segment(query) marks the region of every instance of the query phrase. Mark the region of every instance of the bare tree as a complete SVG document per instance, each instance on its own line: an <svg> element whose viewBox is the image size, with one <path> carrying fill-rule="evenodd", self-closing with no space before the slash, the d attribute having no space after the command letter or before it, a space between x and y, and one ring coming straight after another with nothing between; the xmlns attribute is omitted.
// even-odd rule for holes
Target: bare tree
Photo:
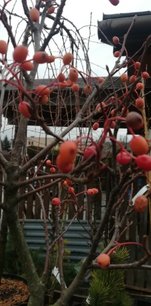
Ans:
<svg viewBox="0 0 151 306"><path fill-rule="evenodd" d="M125 232L131 226L136 211L143 211L148 204L149 188L146 195L137 196L136 201L132 201L136 182L138 178L146 177L145 171L151 171L146 124L144 89L144 83L149 76L147 71L141 71L141 61L136 63L127 54L123 61L122 56L125 51L125 42L133 25L133 21L129 30L125 35L120 51L116 52L116 64L111 72L107 66L107 78L94 77L92 73L87 48L77 27L63 16L66 0L55 1L51 0L46 1L38 0L35 4L22 0L21 13L18 12L18 1L9 1L0 6L1 22L7 34L7 41L0 40L0 48L2 69L1 90L1 116L9 116L10 111L15 129L12 150L7 158L1 149L0 156L2 179L0 183L4 191L4 197L0 205L1 211L0 272L1 276L8 228L31 294L27 305L43 306L47 280L55 246L58 253L58 266L61 282L59 299L52 305L62 306L67 304L88 270L105 267L100 258L94 262L100 241L104 242L105 249L101 251L110 261L110 256L116 248L124 245L137 244L136 242L120 242ZM87 221L93 229L89 254L81 264L79 271L67 289L66 289L63 271L63 264L64 244L63 240L64 230L60 225L62 214L68 204L72 202L74 214L69 226L83 211L87 212ZM23 233L18 211L22 201L33 194L38 197L42 208L46 239L46 252L44 270L42 276L38 276L30 251ZM44 131L45 135L52 137L52 141L31 158L27 154L27 131L30 124L37 125ZM54 231L53 238L49 243L46 213L41 192L54 186L56 186L55 192L50 199ZM91 207L95 195L100 199L103 179L108 176L106 207L104 213L97 224L97 209L92 213ZM113 265L108 261L106 265L110 268L134 268L140 265L145 268L144 264L151 255L146 238L138 244L144 249L144 255L140 260L121 265ZM124 125L132 136L129 149L123 142L118 140L118 129ZM54 161L54 165L48 162L48 155L59 143L59 151ZM79 128L80 133L77 139L65 140L65 136L75 128ZM50 173L37 174L33 167L38 165L38 171L45 164L50 167ZM129 77L126 70L129 65L133 65L134 75ZM135 136L136 132L145 128L145 136ZM64 125L62 132L57 133L53 127ZM115 78L115 73L119 72L124 67L125 71L119 78ZM78 201L82 193L86 195L86 203ZM98 139L94 139L92 134L93 130L98 130ZM113 44L119 43L118 38L113 37ZM82 191L76 192L77 186L82 187ZM88 129L84 135L83 129L86 125ZM42 73L46 76L42 79L38 77ZM23 192L23 188L27 188L29 192ZM55 47L57 55L52 53Z"/></svg>

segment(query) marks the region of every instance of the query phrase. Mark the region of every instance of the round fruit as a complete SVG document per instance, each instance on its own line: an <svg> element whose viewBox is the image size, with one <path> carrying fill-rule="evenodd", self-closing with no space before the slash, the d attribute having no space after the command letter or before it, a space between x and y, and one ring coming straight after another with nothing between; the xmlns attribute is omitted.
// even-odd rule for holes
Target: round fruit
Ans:
<svg viewBox="0 0 151 306"><path fill-rule="evenodd" d="M2 54L6 54L7 50L7 46L8 48L6 41L2 40L0 40L0 53Z"/></svg>
<svg viewBox="0 0 151 306"><path fill-rule="evenodd" d="M96 260L99 266L101 266L103 268L107 268L110 264L110 256L104 253L103 253L99 255Z"/></svg>
<svg viewBox="0 0 151 306"><path fill-rule="evenodd" d="M55 56L51 55L47 55L47 63L51 63L55 61Z"/></svg>
<svg viewBox="0 0 151 306"><path fill-rule="evenodd" d="M135 161L138 167L143 170L146 171L151 171L151 156L150 156L146 154L144 154L137 156L135 159Z"/></svg>
<svg viewBox="0 0 151 306"><path fill-rule="evenodd" d="M72 53L66 53L63 57L63 61L64 65L68 65L72 62L73 58L73 57Z"/></svg>
<svg viewBox="0 0 151 306"><path fill-rule="evenodd" d="M123 73L120 77L121 81L124 83L128 81L128 75L125 73Z"/></svg>
<svg viewBox="0 0 151 306"><path fill-rule="evenodd" d="M97 130L99 127L99 123L98 122L94 122L93 126L92 124L92 129L95 130Z"/></svg>
<svg viewBox="0 0 151 306"><path fill-rule="evenodd" d="M109 0L112 5L117 6L119 4L119 0Z"/></svg>
<svg viewBox="0 0 151 306"><path fill-rule="evenodd" d="M47 11L48 14L53 14L55 11L55 7L51 6L50 6Z"/></svg>
<svg viewBox="0 0 151 306"><path fill-rule="evenodd" d="M57 80L60 82L64 82L65 80L65 75L62 73L61 73L57 76Z"/></svg>
<svg viewBox="0 0 151 306"><path fill-rule="evenodd" d="M148 205L148 200L146 196L142 195L140 196L139 196L135 199L134 204L134 209L136 212L140 212L138 213L144 212L144 211Z"/></svg>
<svg viewBox="0 0 151 306"><path fill-rule="evenodd" d="M60 206L61 205L61 201L60 198L56 197L55 196L52 200L52 205L55 206Z"/></svg>
<svg viewBox="0 0 151 306"><path fill-rule="evenodd" d="M142 82L138 82L136 85L136 90L143 90L144 88L144 84Z"/></svg>
<svg viewBox="0 0 151 306"><path fill-rule="evenodd" d="M146 79L150 78L150 76L148 72L147 71L143 71L142 74L142 78L146 80Z"/></svg>
<svg viewBox="0 0 151 306"><path fill-rule="evenodd" d="M36 63L40 64L47 63L47 62L49 58L49 56L46 52L42 51L39 51L35 52L35 53L33 57L33 59Z"/></svg>
<svg viewBox="0 0 151 306"><path fill-rule="evenodd" d="M122 165L126 165L130 163L131 161L131 157L129 153L127 151L121 150L117 155L116 157L116 161L120 164Z"/></svg>
<svg viewBox="0 0 151 306"><path fill-rule="evenodd" d="M20 45L16 47L15 48L13 52L13 58L15 62L21 63L25 61L28 54L28 49L27 47L23 45Z"/></svg>
<svg viewBox="0 0 151 306"><path fill-rule="evenodd" d="M33 62L29 61L26 61L21 64L21 68L25 70L26 71L31 71L33 68L34 67Z"/></svg>
<svg viewBox="0 0 151 306"><path fill-rule="evenodd" d="M129 78L129 83L134 83L135 82L137 78L136 75L131 75Z"/></svg>
<svg viewBox="0 0 151 306"><path fill-rule="evenodd" d="M54 167L50 167L50 173L55 173L56 172L56 168Z"/></svg>
<svg viewBox="0 0 151 306"><path fill-rule="evenodd" d="M77 82L78 78L78 73L77 69L73 68L71 68L69 72L69 78L73 83Z"/></svg>
<svg viewBox="0 0 151 306"><path fill-rule="evenodd" d="M63 156L65 158L63 159L69 162L67 163L73 163L76 156L77 150L77 146L76 142L69 140L66 141L60 145L60 149L59 154Z"/></svg>
<svg viewBox="0 0 151 306"><path fill-rule="evenodd" d="M51 160L47 159L49 160L46 160L45 165L46 163L46 166L50 167L52 164Z"/></svg>
<svg viewBox="0 0 151 306"><path fill-rule="evenodd" d="M40 15L39 10L34 7L35 8L31 8L29 11L29 15L32 21L34 22L38 22L39 20Z"/></svg>
<svg viewBox="0 0 151 306"><path fill-rule="evenodd" d="M119 43L119 37L115 36L113 36L112 39L114 45L118 45Z"/></svg>
<svg viewBox="0 0 151 306"><path fill-rule="evenodd" d="M35 93L40 96L42 96L49 95L50 91L50 90L47 86L43 85L38 85L35 89Z"/></svg>
<svg viewBox="0 0 151 306"><path fill-rule="evenodd" d="M135 155L138 155L147 154L149 150L149 146L145 138L139 135L140 136L133 136L129 144L130 147L132 151Z"/></svg>
<svg viewBox="0 0 151 306"><path fill-rule="evenodd" d="M39 102L40 104L44 105L48 104L49 100L49 96L48 95L44 95L40 97Z"/></svg>
<svg viewBox="0 0 151 306"><path fill-rule="evenodd" d="M120 57L121 53L120 51L119 51L115 51L113 55L115 55L113 56L117 58Z"/></svg>
<svg viewBox="0 0 151 306"><path fill-rule="evenodd" d="M127 126L133 129L134 130L138 130L142 128L143 126L143 120L141 115L137 112L132 111L128 113L126 117L126 122Z"/></svg>
<svg viewBox="0 0 151 306"><path fill-rule="evenodd" d="M77 84L76 83L72 84L71 88L73 92L79 92L80 88L81 87Z"/></svg>
<svg viewBox="0 0 151 306"><path fill-rule="evenodd" d="M144 107L145 103L143 98L139 97L135 100L135 106L141 109L142 108Z"/></svg>
<svg viewBox="0 0 151 306"><path fill-rule="evenodd" d="M92 86L88 84L84 86L83 91L85 95L88 95L92 93Z"/></svg>
<svg viewBox="0 0 151 306"><path fill-rule="evenodd" d="M83 155L84 159L87 159L93 157L91 156L96 156L97 154L96 147L93 145L92 145L88 147L84 150L84 154Z"/></svg>
<svg viewBox="0 0 151 306"><path fill-rule="evenodd" d="M138 61L134 63L134 68L137 70L139 70L141 66L141 63Z"/></svg>
<svg viewBox="0 0 151 306"><path fill-rule="evenodd" d="M68 173L72 171L73 169L73 163L70 163L66 160L64 160L63 156L59 154L57 157L56 162L56 164L59 170L64 173Z"/></svg>
<svg viewBox="0 0 151 306"><path fill-rule="evenodd" d="M21 101L18 106L18 111L26 118L30 118L31 116L31 109L29 103L25 101Z"/></svg>

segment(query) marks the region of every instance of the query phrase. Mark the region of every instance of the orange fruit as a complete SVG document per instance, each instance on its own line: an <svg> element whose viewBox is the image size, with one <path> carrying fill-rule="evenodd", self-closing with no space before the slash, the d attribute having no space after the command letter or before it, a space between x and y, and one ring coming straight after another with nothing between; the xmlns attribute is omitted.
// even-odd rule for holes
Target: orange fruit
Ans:
<svg viewBox="0 0 151 306"><path fill-rule="evenodd" d="M137 212L144 212L144 211L148 205L148 200L146 196L142 195L140 196L139 196L135 199L134 204L134 210Z"/></svg>
<svg viewBox="0 0 151 306"><path fill-rule="evenodd" d="M38 9L34 7L35 8L31 8L29 11L29 15L30 17L33 22L38 22L39 21L40 13Z"/></svg>
<svg viewBox="0 0 151 306"><path fill-rule="evenodd" d="M25 70L26 71L31 71L33 68L34 67L33 62L29 61L26 61L21 64L21 68Z"/></svg>
<svg viewBox="0 0 151 306"><path fill-rule="evenodd" d="M33 59L36 63L40 64L47 63L47 62L49 58L48 54L46 52L42 51L39 51L35 52L35 53L33 57Z"/></svg>
<svg viewBox="0 0 151 306"><path fill-rule="evenodd" d="M76 83L78 79L78 72L76 68L70 68L69 73L69 79L74 83Z"/></svg>
<svg viewBox="0 0 151 306"><path fill-rule="evenodd" d="M0 53L2 54L6 54L7 50L7 46L8 48L6 41L2 40L0 40Z"/></svg>
<svg viewBox="0 0 151 306"><path fill-rule="evenodd" d="M15 48L13 52L13 58L15 62L21 63L25 61L28 54L28 49L27 47L23 45L20 45L16 47Z"/></svg>
<svg viewBox="0 0 151 306"><path fill-rule="evenodd" d="M138 155L147 154L149 150L149 146L148 143L145 138L139 135L140 136L133 136L133 137L130 142L129 145L133 153L133 154Z"/></svg>
<svg viewBox="0 0 151 306"><path fill-rule="evenodd" d="M38 85L35 89L35 93L40 96L42 96L49 95L50 91L50 90L47 86L43 85Z"/></svg>
<svg viewBox="0 0 151 306"><path fill-rule="evenodd" d="M68 53L70 52L66 53L63 57L63 61L64 65L68 65L72 62L73 58L73 57L72 53Z"/></svg>
<svg viewBox="0 0 151 306"><path fill-rule="evenodd" d="M96 260L98 264L99 265L103 268L107 268L110 264L110 256L104 253L103 253L99 255Z"/></svg>

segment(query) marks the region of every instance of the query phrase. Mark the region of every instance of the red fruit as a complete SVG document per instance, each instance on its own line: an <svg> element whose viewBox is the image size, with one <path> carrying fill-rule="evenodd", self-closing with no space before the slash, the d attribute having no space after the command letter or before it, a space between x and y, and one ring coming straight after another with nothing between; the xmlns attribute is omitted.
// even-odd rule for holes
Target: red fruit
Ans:
<svg viewBox="0 0 151 306"><path fill-rule="evenodd" d="M119 56L120 58L121 52L120 51L116 51L113 53L114 57L118 58Z"/></svg>
<svg viewBox="0 0 151 306"><path fill-rule="evenodd" d="M129 83L134 83L136 81L137 77L136 75L131 75L129 78Z"/></svg>
<svg viewBox="0 0 151 306"><path fill-rule="evenodd" d="M73 168L75 159L76 158L77 150L77 146L76 142L68 140L61 144L60 147L59 154L56 161L57 166L59 170L65 173L71 172Z"/></svg>
<svg viewBox="0 0 151 306"><path fill-rule="evenodd" d="M135 161L138 167L139 168L145 171L151 171L151 156L150 156L146 154L144 154L137 156L135 159Z"/></svg>
<svg viewBox="0 0 151 306"><path fill-rule="evenodd" d="M28 102L24 101L23 101L19 103L18 107L18 111L26 118L30 118L31 116L31 108Z"/></svg>
<svg viewBox="0 0 151 306"><path fill-rule="evenodd" d="M56 164L59 170L64 173L68 173L72 171L74 166L74 164L72 163L68 163L68 161L66 160L64 160L63 156L59 154L57 157L56 162Z"/></svg>
<svg viewBox="0 0 151 306"><path fill-rule="evenodd" d="M50 173L55 173L56 172L56 168L54 167L50 167Z"/></svg>
<svg viewBox="0 0 151 306"><path fill-rule="evenodd" d="M121 150L117 155L116 157L116 161L120 164L122 165L126 165L130 163L131 161L131 157L129 153L127 151Z"/></svg>
<svg viewBox="0 0 151 306"><path fill-rule="evenodd" d="M134 130L138 130L142 128L143 126L143 121L142 117L139 113L132 111L133 112L129 112L126 117L126 122L127 126L133 129Z"/></svg>
<svg viewBox="0 0 151 306"><path fill-rule="evenodd" d="M147 71L143 71L142 74L142 78L146 80L146 79L150 78L150 76L148 72Z"/></svg>
<svg viewBox="0 0 151 306"><path fill-rule="evenodd" d="M47 55L47 63L51 63L55 61L55 56L51 55Z"/></svg>
<svg viewBox="0 0 151 306"><path fill-rule="evenodd" d="M77 145L75 141L68 140L66 141L60 145L60 147L59 154L64 158L64 162L65 160L69 163L73 163L75 159L77 152Z"/></svg>
<svg viewBox="0 0 151 306"><path fill-rule="evenodd" d="M138 82L136 85L136 90L143 90L144 88L144 84L142 82Z"/></svg>
<svg viewBox="0 0 151 306"><path fill-rule="evenodd" d="M74 188L72 187L68 187L68 193L74 194L75 192Z"/></svg>
<svg viewBox="0 0 151 306"><path fill-rule="evenodd" d="M80 88L78 84L74 83L71 87L72 91L75 92L79 92Z"/></svg>
<svg viewBox="0 0 151 306"><path fill-rule="evenodd" d="M125 73L123 73L120 77L121 81L124 83L128 81L128 75Z"/></svg>
<svg viewBox="0 0 151 306"><path fill-rule="evenodd" d="M142 195L140 196L139 196L135 199L134 204L134 209L135 211L140 213L143 212L144 212L144 211L148 205L148 198L147 200L146 196Z"/></svg>
<svg viewBox="0 0 151 306"><path fill-rule="evenodd" d="M47 159L49 160L46 160L45 165L46 163L46 166L50 167L52 163L51 160Z"/></svg>
<svg viewBox="0 0 151 306"><path fill-rule="evenodd" d="M119 0L109 0L112 5L117 6L119 4Z"/></svg>
<svg viewBox="0 0 151 306"><path fill-rule="evenodd" d="M39 10L34 7L35 8L31 8L29 11L29 15L32 21L34 22L38 22L39 20L40 15Z"/></svg>
<svg viewBox="0 0 151 306"><path fill-rule="evenodd" d="M13 52L13 58L15 62L21 63L25 61L28 54L28 49L27 47L23 45L20 45L16 47L15 48Z"/></svg>
<svg viewBox="0 0 151 306"><path fill-rule="evenodd" d="M60 82L64 82L65 80L65 75L62 73L61 73L57 76L57 80Z"/></svg>
<svg viewBox="0 0 151 306"><path fill-rule="evenodd" d="M129 145L132 151L135 155L147 154L149 150L149 147L147 142L145 138L141 136L133 136L133 137L130 142Z"/></svg>
<svg viewBox="0 0 151 306"><path fill-rule="evenodd" d="M35 93L40 96L43 96L47 95L48 96L50 92L50 90L47 86L43 85L38 85L35 89Z"/></svg>
<svg viewBox="0 0 151 306"><path fill-rule="evenodd" d="M94 195L98 193L99 192L97 188L90 188L88 189L87 189L86 193L91 196L92 195Z"/></svg>
<svg viewBox="0 0 151 306"><path fill-rule="evenodd" d="M52 205L55 206L60 206L61 205L61 201L60 198L56 197L54 197L51 202L52 202Z"/></svg>
<svg viewBox="0 0 151 306"><path fill-rule="evenodd" d="M142 64L138 61L134 63L134 68L137 70L139 70L141 65Z"/></svg>
<svg viewBox="0 0 151 306"><path fill-rule="evenodd" d="M112 41L114 45L118 45L119 43L119 37L115 36L113 38L112 36Z"/></svg>
<svg viewBox="0 0 151 306"><path fill-rule="evenodd" d="M64 65L69 65L73 60L73 54L71 53L66 53L63 57L63 61Z"/></svg>
<svg viewBox="0 0 151 306"><path fill-rule="evenodd" d="M92 129L95 130L97 130L99 128L99 124L100 123L96 122L92 125Z"/></svg>
<svg viewBox="0 0 151 306"><path fill-rule="evenodd" d="M44 105L48 104L49 100L49 96L48 95L44 95L40 97L39 102L40 104Z"/></svg>
<svg viewBox="0 0 151 306"><path fill-rule="evenodd" d="M84 150L83 158L86 159L90 158L90 157L98 155L97 154L96 147L93 145L92 145L88 147Z"/></svg>
<svg viewBox="0 0 151 306"><path fill-rule="evenodd" d="M33 68L34 67L33 62L29 61L26 61L22 63L20 67L26 71L31 71Z"/></svg>
<svg viewBox="0 0 151 306"><path fill-rule="evenodd" d="M103 253L99 255L96 260L99 266L101 266L103 268L107 268L110 264L110 256L104 253Z"/></svg>
<svg viewBox="0 0 151 306"><path fill-rule="evenodd" d="M48 59L49 61L49 56L46 52L42 51L39 51L35 52L35 53L33 57L33 59L36 63L40 64L47 63Z"/></svg>
<svg viewBox="0 0 151 306"><path fill-rule="evenodd" d="M47 11L48 14L53 14L55 11L55 7L51 6L50 6ZM44 1L45 0L43 0L43 1Z"/></svg>
<svg viewBox="0 0 151 306"><path fill-rule="evenodd" d="M144 107L145 103L143 98L139 97L135 100L135 106L141 109L142 108Z"/></svg>
<svg viewBox="0 0 151 306"><path fill-rule="evenodd" d="M76 83L78 79L78 73L77 69L73 68L72 67L69 71L69 79L74 83Z"/></svg>
<svg viewBox="0 0 151 306"><path fill-rule="evenodd" d="M6 54L8 46L7 45L7 44L4 40L0 40L0 53L2 54Z"/></svg>
<svg viewBox="0 0 151 306"><path fill-rule="evenodd" d="M83 91L85 95L88 95L92 93L92 86L87 84L87 85L84 86Z"/></svg>

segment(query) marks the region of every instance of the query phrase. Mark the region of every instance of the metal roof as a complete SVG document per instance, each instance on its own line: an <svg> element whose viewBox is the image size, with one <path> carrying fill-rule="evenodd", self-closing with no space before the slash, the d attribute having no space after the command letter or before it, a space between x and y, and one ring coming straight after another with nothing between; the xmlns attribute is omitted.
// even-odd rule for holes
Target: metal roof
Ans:
<svg viewBox="0 0 151 306"><path fill-rule="evenodd" d="M145 41L148 36L151 35L151 11L146 11L142 12L138 12L119 14L110 14L108 15L104 14L103 16L103 20L98 22L98 38L104 43L112 45L112 37L117 35L120 39L121 43L122 43L124 35L125 34L126 34L130 26L134 19L134 23L132 28L128 36L126 43L126 47L128 51L129 55L131 55L135 53L138 49L142 47L142 45Z"/></svg>

